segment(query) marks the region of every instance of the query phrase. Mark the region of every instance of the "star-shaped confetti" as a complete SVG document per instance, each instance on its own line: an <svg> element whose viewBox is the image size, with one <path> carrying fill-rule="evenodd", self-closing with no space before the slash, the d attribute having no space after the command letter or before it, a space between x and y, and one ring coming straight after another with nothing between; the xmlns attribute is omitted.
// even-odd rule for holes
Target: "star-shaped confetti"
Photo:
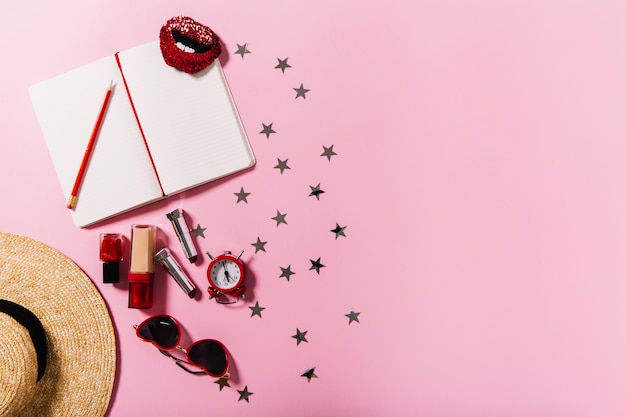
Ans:
<svg viewBox="0 0 626 417"><path fill-rule="evenodd" d="M317 186L309 186L311 190L309 196L315 196L317 200L319 200L319 196L326 191L320 189L321 184L319 182Z"/></svg>
<svg viewBox="0 0 626 417"><path fill-rule="evenodd" d="M254 306L249 306L252 312L250 317L255 317L253 316L258 315L261 319L262 317L262 312L265 308L266 307L261 307L257 301Z"/></svg>
<svg viewBox="0 0 626 417"><path fill-rule="evenodd" d="M323 146L324 151L320 156L324 157L324 156L328 158L328 161L330 161L332 156L334 156L338 154L333 151L334 144L329 147Z"/></svg>
<svg viewBox="0 0 626 417"><path fill-rule="evenodd" d="M272 134L277 132L273 130L273 122L268 125L262 123L263 129L258 133L263 134L265 134L267 139L269 139L271 133Z"/></svg>
<svg viewBox="0 0 626 417"><path fill-rule="evenodd" d="M200 224L198 224L196 228L191 230L196 238L199 237L205 238L204 233L207 229L200 226Z"/></svg>
<svg viewBox="0 0 626 417"><path fill-rule="evenodd" d="M325 267L325 265L324 265L320 262L321 258L317 258L317 260L314 260L310 259L311 265L312 266L308 269L310 270L314 270L319 274L321 268Z"/></svg>
<svg viewBox="0 0 626 417"><path fill-rule="evenodd" d="M301 373L301 377L306 377L308 382L310 383L311 379L314 378L318 378L318 377L315 373L315 367L311 368L310 370L308 367L302 375Z"/></svg>
<svg viewBox="0 0 626 417"><path fill-rule="evenodd" d="M242 59L243 59L245 54L251 53L251 51L249 51L247 47L247 43L246 43L242 45L237 44L237 52L236 50L235 54L240 54Z"/></svg>
<svg viewBox="0 0 626 417"><path fill-rule="evenodd" d="M248 203L247 198L251 193L247 192L245 192L243 187L241 187L241 190L237 193L232 193L237 196L237 200L236 203L238 203L242 201L246 203Z"/></svg>
<svg viewBox="0 0 626 417"><path fill-rule="evenodd" d="M347 226L340 226L337 222L335 228L330 231L334 233L335 233L335 238L336 240L339 236L343 236L346 237L344 230L345 230Z"/></svg>
<svg viewBox="0 0 626 417"><path fill-rule="evenodd" d="M350 312L350 313L344 315L349 319L348 325L349 324L350 324L354 321L356 321L358 323L360 323L358 316L362 313L358 312L355 312L352 308Z"/></svg>
<svg viewBox="0 0 626 417"><path fill-rule="evenodd" d="M224 377L221 377L217 380L213 382L219 385L219 389L221 392L223 388L226 387L230 387L228 377L222 376Z"/></svg>
<svg viewBox="0 0 626 417"><path fill-rule="evenodd" d="M285 268L281 267L280 266L281 271L281 275L278 277L281 278L283 277L287 279L287 281L290 281L290 277L296 273L292 271L291 270L291 265L290 265Z"/></svg>
<svg viewBox="0 0 626 417"><path fill-rule="evenodd" d="M297 93L295 98L301 97L304 99L306 99L306 93L310 91L310 89L306 89L304 88L302 82L299 88L293 88L296 92Z"/></svg>
<svg viewBox="0 0 626 417"><path fill-rule="evenodd" d="M257 237L257 242L250 244L255 247L255 253L259 252L260 251L266 252L265 247L265 245L269 242L265 241L261 241L259 237Z"/></svg>
<svg viewBox="0 0 626 417"><path fill-rule="evenodd" d="M277 157L278 163L274 168L280 169L281 175L282 175L285 169L292 169L287 165L288 159L285 159L284 161L278 158Z"/></svg>
<svg viewBox="0 0 626 417"><path fill-rule="evenodd" d="M277 215L274 217L272 217L272 220L275 220L277 224L276 223L277 228L281 223L287 224L285 218L287 214L288 213L279 213L281 212L277 210Z"/></svg>
<svg viewBox="0 0 626 417"><path fill-rule="evenodd" d="M277 69L281 69L282 73L284 73L286 68L291 68L291 66L287 63L288 57L283 60L282 60L279 58L277 58L278 62L278 65L275 67L273 68Z"/></svg>
<svg viewBox="0 0 626 417"><path fill-rule="evenodd" d="M249 397L254 394L253 393L248 391L248 389L247 385L246 385L243 390L238 390L238 392L240 395L238 401L244 400L247 402L249 402Z"/></svg>
<svg viewBox="0 0 626 417"><path fill-rule="evenodd" d="M308 341L306 338L306 333L307 335L308 331L300 331L297 327L297 333L291 337L296 339L298 346L301 342L305 342L308 343Z"/></svg>

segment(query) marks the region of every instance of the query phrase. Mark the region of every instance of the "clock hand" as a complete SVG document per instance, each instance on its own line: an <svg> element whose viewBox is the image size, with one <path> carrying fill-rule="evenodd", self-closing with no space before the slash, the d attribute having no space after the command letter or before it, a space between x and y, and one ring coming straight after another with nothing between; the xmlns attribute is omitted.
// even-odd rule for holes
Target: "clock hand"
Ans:
<svg viewBox="0 0 626 417"><path fill-rule="evenodd" d="M231 282L230 275L227 269L226 263L224 260L223 264L224 268L224 274L227 281L227 282Z"/></svg>

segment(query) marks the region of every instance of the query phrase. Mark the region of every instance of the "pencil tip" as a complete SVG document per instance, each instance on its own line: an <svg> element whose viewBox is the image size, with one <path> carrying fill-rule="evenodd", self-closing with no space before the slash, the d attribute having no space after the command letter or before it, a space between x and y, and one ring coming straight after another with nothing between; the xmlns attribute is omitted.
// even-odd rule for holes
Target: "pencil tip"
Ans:
<svg viewBox="0 0 626 417"><path fill-rule="evenodd" d="M76 202L76 197L75 195L71 195L69 199L68 198L67 208L73 210Z"/></svg>

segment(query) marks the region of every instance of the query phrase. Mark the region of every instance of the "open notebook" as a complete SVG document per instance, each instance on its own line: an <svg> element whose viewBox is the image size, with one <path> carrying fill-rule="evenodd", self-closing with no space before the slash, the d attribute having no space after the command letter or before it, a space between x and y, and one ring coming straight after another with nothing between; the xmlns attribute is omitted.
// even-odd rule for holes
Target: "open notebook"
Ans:
<svg viewBox="0 0 626 417"><path fill-rule="evenodd" d="M256 161L242 125L218 60L205 69L193 75L180 71L165 64L157 41L119 52L116 56L107 57L31 87L29 93L66 200L70 194L107 87L112 80L115 86L73 211L69 210L76 225L82 227L252 166ZM128 87L127 94L122 74Z"/></svg>

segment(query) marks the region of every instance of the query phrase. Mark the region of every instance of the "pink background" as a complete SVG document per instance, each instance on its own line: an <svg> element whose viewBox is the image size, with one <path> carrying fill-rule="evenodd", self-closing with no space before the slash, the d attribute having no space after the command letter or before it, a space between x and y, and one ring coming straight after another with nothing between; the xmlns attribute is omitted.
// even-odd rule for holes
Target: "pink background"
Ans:
<svg viewBox="0 0 626 417"><path fill-rule="evenodd" d="M35 1L3 2L0 11L3 17L0 134L2 141L0 230L35 237L68 255L95 281L110 309L118 337L119 365L109 415L338 416L626 416L626 335L624 328L626 289L626 162L626 2L605 0L314 1ZM154 204L87 229L76 229L70 218L26 90L32 84L126 48L157 39L161 24L175 15L187 15L214 28L226 47L221 62L258 161L254 169ZM203 294L192 301L159 269L154 308L148 311L128 310L125 280L119 286L102 285L97 241L100 232L129 233L132 222L157 224L160 238L181 258L180 246L164 213L180 206L193 224L208 228L197 244L200 251L242 250L251 274L247 303L222 307L206 296L206 255L194 266L181 262ZM174 315L184 325L187 341L211 337L224 341L233 359L231 387L220 392L212 378L187 375L134 335L132 325L158 312ZM299 375L313 366L318 377L309 383ZM307 194L318 182L325 193L317 200ZM318 274L308 268L318 256L325 266ZM265 308L260 319L247 308L257 302ZM254 252L256 237L268 242L265 252ZM307 343L295 344L296 328L306 332ZM242 188L251 193L246 204L233 195ZM290 66L283 75L275 65L287 56ZM289 282L279 274L288 264L295 273ZM268 138L258 132L270 122L276 132ZM331 144L337 154L329 160L319 155ZM296 100L294 89L302 84L311 91ZM276 170L277 158L288 159L289 170ZM346 227L344 238L330 232L337 223ZM272 220L277 210L287 214L285 225ZM360 314L358 324L343 316L353 309ZM237 391L247 386L252 395L242 402ZM234 52L246 42L250 53L243 58Z"/></svg>

